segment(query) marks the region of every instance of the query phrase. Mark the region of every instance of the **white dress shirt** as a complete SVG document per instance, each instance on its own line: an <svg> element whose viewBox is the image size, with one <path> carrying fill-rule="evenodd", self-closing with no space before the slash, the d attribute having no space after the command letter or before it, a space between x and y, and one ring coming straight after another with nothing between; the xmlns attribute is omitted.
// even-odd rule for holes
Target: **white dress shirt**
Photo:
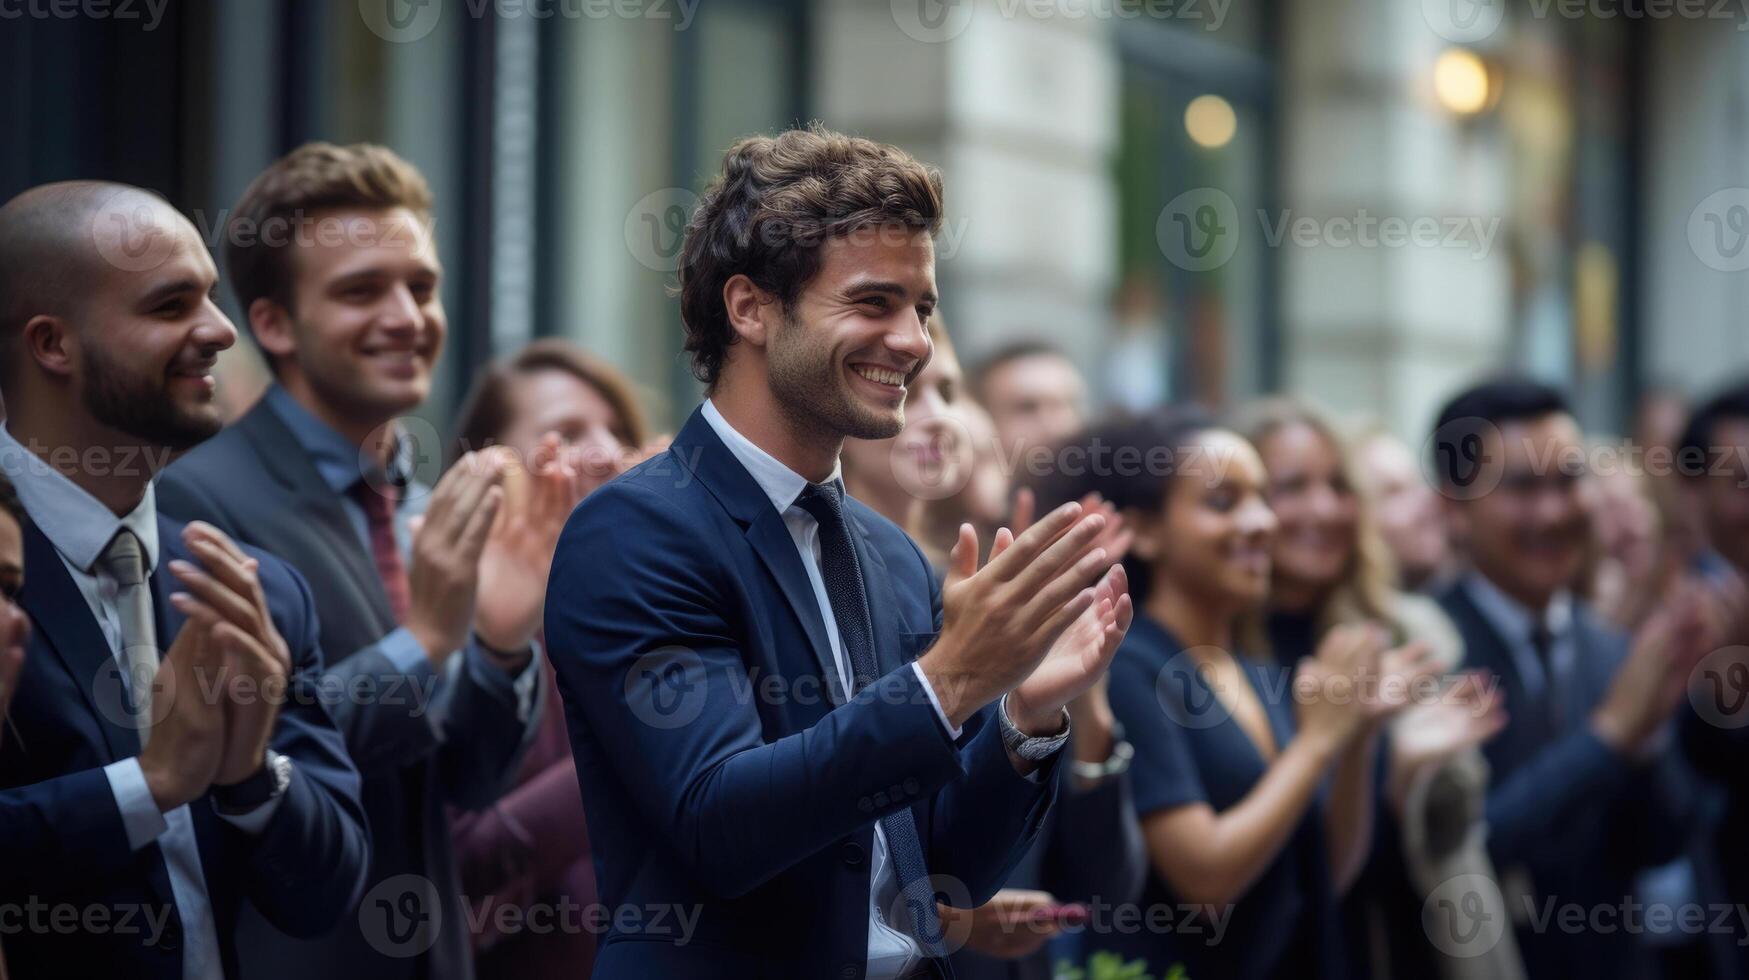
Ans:
<svg viewBox="0 0 1749 980"><path fill-rule="evenodd" d="M101 566L100 557L118 532L127 528L141 541L148 576L156 566L160 549L153 487L148 484L141 502L128 514L119 518L107 507L19 443L4 426L0 424L0 466L14 482L22 506L34 524L52 544L89 607L117 663L124 685L129 682L117 598L120 586ZM184 980L223 978L222 958L189 805L161 812L147 784L137 756L104 766L132 851L157 843L166 863L184 936L182 964ZM260 833L277 810L281 797L277 797L244 816L219 816L249 833ZM169 638L157 637L161 650Z"/></svg>
<svg viewBox="0 0 1749 980"><path fill-rule="evenodd" d="M729 450L755 480L781 514L809 578L844 691L851 690L851 674L820 568L819 524L813 516L795 503L809 482L735 430L707 398L702 407L703 416ZM869 938L866 976L871 980L891 980L909 975L924 958L916 939L887 923L885 910L896 907L898 885L884 834L878 821L875 825L871 860ZM956 740L962 732L949 722L929 681L914 661L913 667L945 730ZM836 465L828 483L840 478Z"/></svg>

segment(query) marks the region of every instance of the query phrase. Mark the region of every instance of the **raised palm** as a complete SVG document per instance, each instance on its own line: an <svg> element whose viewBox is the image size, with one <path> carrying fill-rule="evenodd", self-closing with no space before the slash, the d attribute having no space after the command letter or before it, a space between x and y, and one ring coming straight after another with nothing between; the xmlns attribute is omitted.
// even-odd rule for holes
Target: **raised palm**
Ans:
<svg viewBox="0 0 1749 980"><path fill-rule="evenodd" d="M552 557L565 523L574 508L594 485L589 475L566 459L556 434L545 435L525 467L511 467L506 470L507 504L498 516L481 554L475 629L482 639L499 650L523 649L539 629Z"/></svg>

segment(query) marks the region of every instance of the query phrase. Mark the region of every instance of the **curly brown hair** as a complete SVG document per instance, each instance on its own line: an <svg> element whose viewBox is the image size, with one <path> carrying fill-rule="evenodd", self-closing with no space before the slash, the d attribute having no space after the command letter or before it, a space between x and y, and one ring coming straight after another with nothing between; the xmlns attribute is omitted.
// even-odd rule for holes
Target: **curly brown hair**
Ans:
<svg viewBox="0 0 1749 980"><path fill-rule="evenodd" d="M817 122L773 137L757 136L737 141L725 154L720 175L710 184L688 223L680 257L678 294L693 374L708 386L715 385L730 346L737 340L721 296L726 281L743 274L763 291L776 297L787 312L820 267L822 247L830 240L873 226L896 225L937 234L943 214L941 174L896 147L834 132Z"/></svg>

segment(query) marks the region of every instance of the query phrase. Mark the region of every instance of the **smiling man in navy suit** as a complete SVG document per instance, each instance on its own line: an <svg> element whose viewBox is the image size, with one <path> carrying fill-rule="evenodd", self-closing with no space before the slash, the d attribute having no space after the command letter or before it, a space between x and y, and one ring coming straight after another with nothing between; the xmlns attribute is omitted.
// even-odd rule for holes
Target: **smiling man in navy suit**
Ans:
<svg viewBox="0 0 1749 980"><path fill-rule="evenodd" d="M194 227L154 194L117 184L70 182L28 190L0 208L0 377L9 416L0 431L0 465L15 484L28 520L21 529L28 576L17 596L32 625L0 761L0 897L25 920L4 942L15 978L112 976L193 980L237 976L236 922L246 904L289 933L319 936L349 914L362 890L368 847L358 776L313 681L323 666L310 587L288 565L259 551L245 550L209 525L177 523L158 513L151 477L169 458L219 431L211 368L237 331L212 301L217 269Z"/></svg>
<svg viewBox="0 0 1749 980"><path fill-rule="evenodd" d="M845 437L890 438L903 428L906 388L932 354L925 325L936 303L933 236L942 218L940 175L895 148L815 128L737 142L691 220L683 247L680 290L687 349L709 395L665 452L593 494L571 517L556 554L546 609L546 636L564 696L604 901L615 916L597 961L596 976L944 977L955 936L944 934L936 900L964 908L987 901L1031 841L1049 804L1070 702L1103 673L1128 621L1128 600L1095 538L1104 519L1067 504L1017 538L999 532L989 564L978 568L978 541L963 527L945 587L899 528L843 494L837 459ZM1057 642L1081 615L1101 619L1087 643Z"/></svg>

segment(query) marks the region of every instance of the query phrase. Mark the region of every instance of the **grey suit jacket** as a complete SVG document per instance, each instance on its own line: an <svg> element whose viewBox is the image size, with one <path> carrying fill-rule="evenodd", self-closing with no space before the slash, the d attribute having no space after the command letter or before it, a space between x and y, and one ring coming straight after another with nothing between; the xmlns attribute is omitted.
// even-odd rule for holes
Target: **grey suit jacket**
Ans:
<svg viewBox="0 0 1749 980"><path fill-rule="evenodd" d="M510 677L500 669L459 654L451 658L441 679L430 670L401 672L376 646L397 626L371 556L334 495L285 423L263 401L218 435L194 449L162 473L157 489L160 511L184 520L204 519L235 538L283 557L308 579L317 606L322 648L330 653L322 695L363 778L363 797L372 839L372 860L362 904L327 939L294 940L246 912L237 936L246 979L284 978L465 980L472 976L471 949L444 806L481 810L506 791L537 728L545 690L524 718Z"/></svg>

